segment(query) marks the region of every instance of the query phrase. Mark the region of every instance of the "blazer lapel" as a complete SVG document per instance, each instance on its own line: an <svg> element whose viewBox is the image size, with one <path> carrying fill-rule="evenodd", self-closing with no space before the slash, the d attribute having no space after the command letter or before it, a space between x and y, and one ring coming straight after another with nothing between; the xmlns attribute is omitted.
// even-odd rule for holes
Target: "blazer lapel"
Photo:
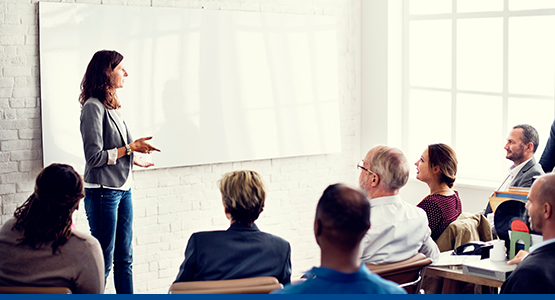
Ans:
<svg viewBox="0 0 555 300"><path fill-rule="evenodd" d="M536 163L534 156L523 168L521 172L522 173L524 174L525 173L531 169Z"/></svg>
<svg viewBox="0 0 555 300"><path fill-rule="evenodd" d="M123 130L125 129L120 127L120 122L117 122L118 119L118 116L114 115L118 113L115 110L109 109L108 109L108 112L110 117L112 121L115 125L118 130L119 133L122 141L124 142L125 140L123 133L126 132ZM119 118L120 120L121 118L121 117Z"/></svg>

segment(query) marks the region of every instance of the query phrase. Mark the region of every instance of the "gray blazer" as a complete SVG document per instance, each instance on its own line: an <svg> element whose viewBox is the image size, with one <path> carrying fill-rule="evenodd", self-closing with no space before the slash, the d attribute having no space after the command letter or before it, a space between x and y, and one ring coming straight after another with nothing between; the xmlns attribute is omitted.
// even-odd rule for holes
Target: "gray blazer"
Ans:
<svg viewBox="0 0 555 300"><path fill-rule="evenodd" d="M133 164L133 154L118 158L115 165L108 165L108 150L125 146L124 137L124 133L128 142L133 141L129 132L124 128L120 128L117 124L115 117L116 111L107 109L97 98L89 98L81 109L80 126L86 162L84 177L84 181L88 183L99 184L103 186L116 187L121 187L126 181Z"/></svg>
<svg viewBox="0 0 555 300"><path fill-rule="evenodd" d="M511 183L511 187L518 187L527 188L531 187L534 180L534 176L542 175L545 174L543 170L541 165L537 163L533 156L532 159L526 163L523 167L517 174ZM486 215L492 212L491 206L489 201L484 213Z"/></svg>
<svg viewBox="0 0 555 300"><path fill-rule="evenodd" d="M534 180L533 176L543 175L545 174L542 168L542 166L537 163L534 157L520 170L520 171L515 177L510 187L531 187Z"/></svg>

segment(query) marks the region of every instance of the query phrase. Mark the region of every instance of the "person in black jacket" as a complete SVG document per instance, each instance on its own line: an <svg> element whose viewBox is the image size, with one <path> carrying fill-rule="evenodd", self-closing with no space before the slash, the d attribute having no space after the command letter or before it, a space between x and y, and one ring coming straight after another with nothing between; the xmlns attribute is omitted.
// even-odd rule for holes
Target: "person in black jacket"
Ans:
<svg viewBox="0 0 555 300"><path fill-rule="evenodd" d="M501 293L506 294L555 294L555 214L554 210L555 206L555 174L548 174L537 179L534 183L529 194L526 209L528 210L531 229L543 235L543 242L530 248L530 254L523 258L517 267L505 282L501 289Z"/></svg>
<svg viewBox="0 0 555 300"><path fill-rule="evenodd" d="M539 163L542 167L545 173L550 173L554 170L555 166L555 119L551 126L550 130L550 134L548 140L541 157Z"/></svg>
<svg viewBox="0 0 555 300"><path fill-rule="evenodd" d="M254 223L264 208L265 196L265 191L262 179L256 171L234 171L225 174L220 182L220 190L225 213L231 224L226 231L197 232L190 237L185 252L185 259L181 266L175 282L190 281L236 279L265 276L275 276L281 284L285 284L290 282L291 271L290 244L282 238L260 231Z"/></svg>

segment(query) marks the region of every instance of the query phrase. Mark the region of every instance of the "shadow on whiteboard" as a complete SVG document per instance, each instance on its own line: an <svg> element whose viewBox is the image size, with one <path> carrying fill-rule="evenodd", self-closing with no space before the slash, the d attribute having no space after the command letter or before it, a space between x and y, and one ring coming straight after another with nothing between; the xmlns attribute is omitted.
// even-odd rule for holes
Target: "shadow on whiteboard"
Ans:
<svg viewBox="0 0 555 300"><path fill-rule="evenodd" d="M84 161L79 125L80 108L78 103L79 85L88 63L94 53L102 49L113 49L125 55L124 64L129 74L124 88L117 90L122 105L121 112L133 137L153 136L152 143L163 151L146 157L158 168L332 153L341 151L338 91L337 27L335 17L247 12L55 3L39 2L41 95L44 165L54 162L70 163L82 172Z"/></svg>

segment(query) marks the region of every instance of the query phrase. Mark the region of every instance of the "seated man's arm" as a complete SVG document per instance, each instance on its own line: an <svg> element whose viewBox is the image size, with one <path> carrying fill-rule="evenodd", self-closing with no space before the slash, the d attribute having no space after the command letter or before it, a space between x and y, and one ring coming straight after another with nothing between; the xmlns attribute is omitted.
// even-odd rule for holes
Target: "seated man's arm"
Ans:
<svg viewBox="0 0 555 300"><path fill-rule="evenodd" d="M424 241L423 245L422 246L418 252L423 254L427 256L425 257L432 258L433 261L437 261L439 257L440 253L439 249L437 245L433 240L429 234L428 236Z"/></svg>
<svg viewBox="0 0 555 300"><path fill-rule="evenodd" d="M176 282L194 281L195 272L196 268L196 249L195 234L193 234L189 240L186 247L185 254L185 261L181 264L179 272L175 281Z"/></svg>
<svg viewBox="0 0 555 300"><path fill-rule="evenodd" d="M291 273L292 269L291 264L291 248L289 242L288 244L288 252L286 256L286 260L284 264L282 272L280 278L277 278L280 283L285 285L291 282Z"/></svg>

